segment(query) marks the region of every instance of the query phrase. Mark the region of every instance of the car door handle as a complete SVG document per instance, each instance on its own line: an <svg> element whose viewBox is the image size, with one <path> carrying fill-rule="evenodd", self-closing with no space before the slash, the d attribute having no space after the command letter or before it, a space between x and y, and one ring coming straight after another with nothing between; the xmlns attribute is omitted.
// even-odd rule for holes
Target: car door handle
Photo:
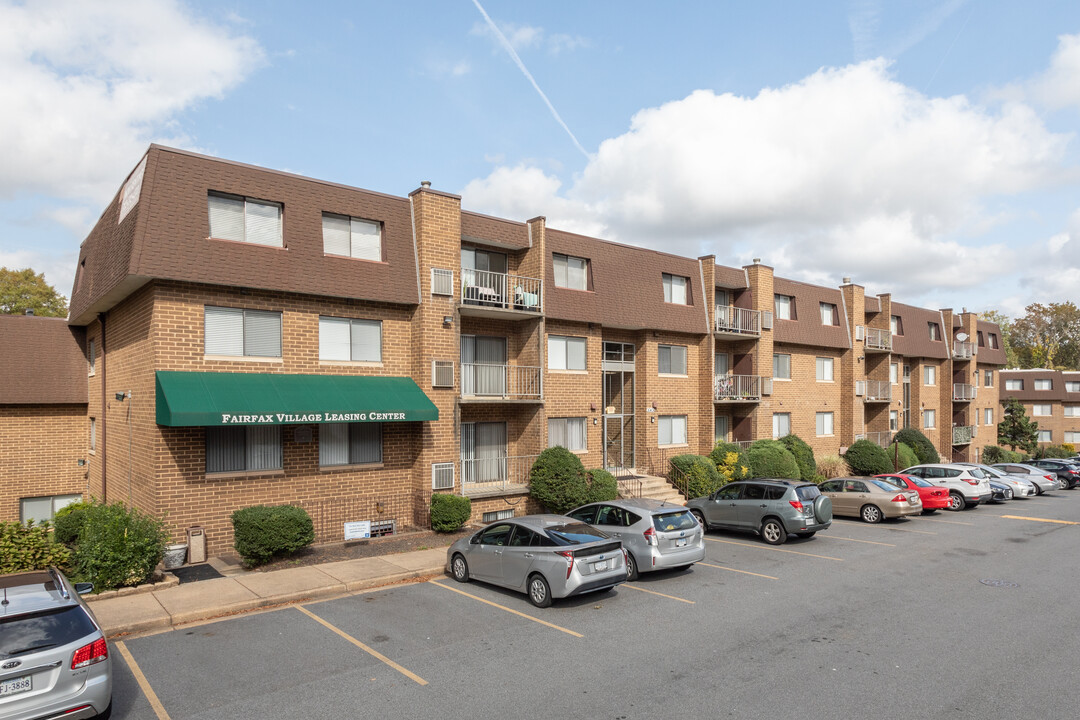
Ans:
<svg viewBox="0 0 1080 720"><path fill-rule="evenodd" d="M615 532L617 533L612 533L612 536L615 537L621 537L621 533L619 533Z"/></svg>
<svg viewBox="0 0 1080 720"><path fill-rule="evenodd" d="M528 558L532 558L534 557L532 553L525 553L524 552L523 557Z"/></svg>
<svg viewBox="0 0 1080 720"><path fill-rule="evenodd" d="M503 551L501 550L496 549L495 551L494 549L494 554L502 554Z"/></svg>
<svg viewBox="0 0 1080 720"><path fill-rule="evenodd" d="M762 508L767 508L767 504L760 504L759 507Z"/></svg>

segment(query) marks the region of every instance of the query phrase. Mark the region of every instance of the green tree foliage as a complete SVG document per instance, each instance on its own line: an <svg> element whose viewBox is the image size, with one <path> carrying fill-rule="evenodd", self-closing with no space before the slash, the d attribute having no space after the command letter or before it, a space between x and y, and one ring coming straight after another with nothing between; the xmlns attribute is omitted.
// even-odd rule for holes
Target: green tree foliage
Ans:
<svg viewBox="0 0 1080 720"><path fill-rule="evenodd" d="M779 439L779 440L793 455L798 466L801 478L805 480L811 480L816 474L816 464L812 448L804 441L794 434L789 434Z"/></svg>
<svg viewBox="0 0 1080 720"><path fill-rule="evenodd" d="M15 270L3 266L0 270L0 314L21 315L32 309L35 315L51 317L66 317L68 312L67 299L46 282L42 273L36 273L31 269Z"/></svg>
<svg viewBox="0 0 1080 720"><path fill-rule="evenodd" d="M1060 459L1073 457L1075 453L1069 451L1060 445L1050 445L1039 449L1035 452L1035 457L1039 459Z"/></svg>
<svg viewBox="0 0 1080 720"><path fill-rule="evenodd" d="M451 494L437 493L432 495L430 509L432 529L438 532L453 532L461 528L468 520L471 514L471 502L470 498Z"/></svg>
<svg viewBox="0 0 1080 720"><path fill-rule="evenodd" d="M904 443L894 442L885 450L891 467L896 464L896 470L901 470L919 464L918 457L912 447Z"/></svg>
<svg viewBox="0 0 1080 720"><path fill-rule="evenodd" d="M909 427L901 430L894 435L893 441L903 443L909 445L914 451L920 464L941 462L939 454L931 441L922 433L917 428Z"/></svg>
<svg viewBox="0 0 1080 720"><path fill-rule="evenodd" d="M1003 420L997 425L997 437L999 445L1008 445L1014 452L1018 448L1030 454L1034 453L1037 447L1038 424L1030 420L1026 415L1023 404L1015 398L1009 398L1006 403Z"/></svg>
<svg viewBox="0 0 1080 720"><path fill-rule="evenodd" d="M686 485L682 488L688 500L709 495L725 483L725 479L720 475L712 458L690 454L674 456L670 461L672 466L678 471L673 479L678 486L681 480Z"/></svg>
<svg viewBox="0 0 1080 720"><path fill-rule="evenodd" d="M586 471L586 477L588 485L588 497L587 502L599 502L613 500L618 497L618 484L616 478L611 473L604 469L592 469Z"/></svg>
<svg viewBox="0 0 1080 720"><path fill-rule="evenodd" d="M83 502L77 502L66 506L57 511L53 520L54 528L54 536L57 541L69 545L77 545L79 534L86 517L85 511L91 507L91 503Z"/></svg>
<svg viewBox="0 0 1080 720"><path fill-rule="evenodd" d="M857 440L849 448L844 458L855 475L872 475L893 472L892 463L886 453L885 449L876 444L866 440Z"/></svg>
<svg viewBox="0 0 1080 720"><path fill-rule="evenodd" d="M64 568L69 564L71 557L70 550L62 544L55 541L50 532L48 522L28 526L18 522L2 522L0 526L0 574L44 569L52 565Z"/></svg>
<svg viewBox="0 0 1080 720"><path fill-rule="evenodd" d="M983 463L991 465L999 463L1015 463L1022 462L1022 456L1020 453L1004 449L997 445L988 445L983 448L981 455L981 459Z"/></svg>
<svg viewBox="0 0 1080 720"><path fill-rule="evenodd" d="M760 440L753 443L746 453L750 468L750 477L756 478L801 479L799 466L794 455L779 441L767 440Z"/></svg>
<svg viewBox="0 0 1080 720"><path fill-rule="evenodd" d="M1080 308L1070 301L1065 303L1032 304L1025 307L1025 315L1014 320L1010 327L1010 341L1016 353L1019 368L1046 368L1075 369L1080 368Z"/></svg>

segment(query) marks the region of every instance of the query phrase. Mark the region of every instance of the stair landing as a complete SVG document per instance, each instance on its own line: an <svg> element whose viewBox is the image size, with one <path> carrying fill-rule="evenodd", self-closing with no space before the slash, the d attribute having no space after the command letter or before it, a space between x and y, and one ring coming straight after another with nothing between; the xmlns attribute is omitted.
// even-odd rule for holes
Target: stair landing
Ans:
<svg viewBox="0 0 1080 720"><path fill-rule="evenodd" d="M664 478L639 473L634 480L620 485L620 494L625 490L629 489L631 496L654 499L684 506L686 500L680 492ZM641 483L640 494L637 487L637 482Z"/></svg>

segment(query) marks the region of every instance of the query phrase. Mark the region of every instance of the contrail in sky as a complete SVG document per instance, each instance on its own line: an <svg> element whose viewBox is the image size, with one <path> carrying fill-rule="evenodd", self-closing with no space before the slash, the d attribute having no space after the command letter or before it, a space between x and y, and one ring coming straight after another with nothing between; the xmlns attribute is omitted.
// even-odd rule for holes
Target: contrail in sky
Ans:
<svg viewBox="0 0 1080 720"><path fill-rule="evenodd" d="M555 119L567 133L578 150L589 160L589 154L579 142L530 73L513 47L493 21L478 0L472 1L482 15L490 28L495 34L504 48L541 97Z"/></svg>

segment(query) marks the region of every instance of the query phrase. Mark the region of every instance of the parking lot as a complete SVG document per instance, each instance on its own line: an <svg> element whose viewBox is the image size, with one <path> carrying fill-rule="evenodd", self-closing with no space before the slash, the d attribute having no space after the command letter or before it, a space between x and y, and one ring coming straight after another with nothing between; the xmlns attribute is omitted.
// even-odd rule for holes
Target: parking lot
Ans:
<svg viewBox="0 0 1080 720"><path fill-rule="evenodd" d="M1080 529L1080 490L1051 495L876 525L838 518L827 531L774 548L749 535L710 531L706 559L688 571L647 574L610 592L586 595L537 611L524 596L477 583L459 584L447 577L319 602L245 615L112 643L116 677L113 718L424 717L512 716L601 718L819 716L904 718L1073 717L1080 694L1074 676L1080 641L1073 629L1080 575L1076 558Z"/></svg>

